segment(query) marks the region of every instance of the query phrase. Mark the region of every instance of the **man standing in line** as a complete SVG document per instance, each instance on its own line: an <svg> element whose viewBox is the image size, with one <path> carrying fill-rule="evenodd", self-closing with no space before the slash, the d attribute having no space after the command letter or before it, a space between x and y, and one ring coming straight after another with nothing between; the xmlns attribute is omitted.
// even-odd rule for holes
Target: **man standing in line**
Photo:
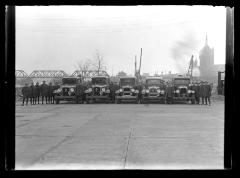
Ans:
<svg viewBox="0 0 240 178"><path fill-rule="evenodd" d="M32 81L30 88L30 101L31 105L34 105L35 95L34 96L35 92L34 93L35 88L34 84Z"/></svg>
<svg viewBox="0 0 240 178"><path fill-rule="evenodd" d="M47 105L48 103L48 97L47 99L48 95L48 84L47 86L46 81L43 81L43 83L40 88L40 91L42 99L42 105L45 97L45 101Z"/></svg>
<svg viewBox="0 0 240 178"><path fill-rule="evenodd" d="M48 97L47 95L48 101L49 105L50 104L54 102L53 97L54 86L53 86L51 82L50 81L48 88L48 95L47 93Z"/></svg>
<svg viewBox="0 0 240 178"><path fill-rule="evenodd" d="M37 100L39 105L40 90L39 82L37 82L35 86L35 93L34 91L35 95L35 99L34 102L36 105Z"/></svg>
<svg viewBox="0 0 240 178"><path fill-rule="evenodd" d="M207 82L206 80L203 84L203 96L205 104L206 106L207 104L207 99L208 87Z"/></svg>
<svg viewBox="0 0 240 178"><path fill-rule="evenodd" d="M200 82L200 88L199 86L200 90L200 91L199 95L201 99L201 103L203 106L204 102L204 86L203 81Z"/></svg>
<svg viewBox="0 0 240 178"><path fill-rule="evenodd" d="M166 92L166 100L167 104L172 104L173 102L173 85L172 87L171 83L167 83Z"/></svg>
<svg viewBox="0 0 240 178"><path fill-rule="evenodd" d="M205 101L207 106L207 102L208 102L210 107L211 104L210 98L211 96L212 88L211 84L207 83L206 84L206 96Z"/></svg>
<svg viewBox="0 0 240 178"><path fill-rule="evenodd" d="M200 104L200 83L196 83L196 98L197 104Z"/></svg>
<svg viewBox="0 0 240 178"><path fill-rule="evenodd" d="M199 104L199 87L198 83L193 83L193 87L192 85L193 91L195 91L195 99L197 104Z"/></svg>
<svg viewBox="0 0 240 178"><path fill-rule="evenodd" d="M26 105L28 105L28 101L30 93L30 89L27 83L24 84L26 85L22 88L22 92L23 98L22 105L23 107L26 100Z"/></svg>

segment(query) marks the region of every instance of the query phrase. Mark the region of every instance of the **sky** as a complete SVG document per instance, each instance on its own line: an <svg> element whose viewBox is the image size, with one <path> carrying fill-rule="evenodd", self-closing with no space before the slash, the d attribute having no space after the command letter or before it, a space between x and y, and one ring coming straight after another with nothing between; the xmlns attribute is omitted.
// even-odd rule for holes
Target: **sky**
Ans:
<svg viewBox="0 0 240 178"><path fill-rule="evenodd" d="M209 46L214 48L215 55L214 64L225 64L226 17L225 7L219 6L215 7L209 6L156 6L28 6L20 6L16 7L16 70L24 70L28 75L34 70L63 70L67 73L72 74L77 69L77 64L88 59L94 59L97 50L103 58L107 71L111 75L116 75L119 71L123 71L130 75L134 74L134 68L135 54L137 57L137 66L139 65L140 51L142 47L142 62L141 73L147 73L152 74L171 71L173 73L187 73L189 62L192 54L199 62L199 52L205 44L206 34Z"/></svg>

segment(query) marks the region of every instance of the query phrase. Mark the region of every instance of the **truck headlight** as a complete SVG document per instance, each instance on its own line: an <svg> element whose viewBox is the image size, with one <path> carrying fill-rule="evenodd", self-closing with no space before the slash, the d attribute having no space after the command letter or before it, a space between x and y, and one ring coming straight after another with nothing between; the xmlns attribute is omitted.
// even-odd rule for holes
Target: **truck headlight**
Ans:
<svg viewBox="0 0 240 178"><path fill-rule="evenodd" d="M163 90L161 90L161 94L164 94L166 92Z"/></svg>
<svg viewBox="0 0 240 178"><path fill-rule="evenodd" d="M160 93L162 91L159 89L158 88L157 93Z"/></svg>
<svg viewBox="0 0 240 178"><path fill-rule="evenodd" d="M61 93L62 89L58 88L60 89L54 90L54 93Z"/></svg>
<svg viewBox="0 0 240 178"><path fill-rule="evenodd" d="M149 93L149 90L146 90L146 93Z"/></svg>
<svg viewBox="0 0 240 178"><path fill-rule="evenodd" d="M178 90L176 90L176 93L180 93L180 91Z"/></svg>
<svg viewBox="0 0 240 178"><path fill-rule="evenodd" d="M121 92L123 92L123 89L118 90Z"/></svg>
<svg viewBox="0 0 240 178"><path fill-rule="evenodd" d="M139 91L137 90L135 90L135 93L139 93Z"/></svg>
<svg viewBox="0 0 240 178"><path fill-rule="evenodd" d="M132 89L131 88L131 92L134 92L136 90Z"/></svg>
<svg viewBox="0 0 240 178"><path fill-rule="evenodd" d="M187 93L192 93L192 91L190 90L188 90Z"/></svg>
<svg viewBox="0 0 240 178"><path fill-rule="evenodd" d="M195 93L194 89L192 92L193 93Z"/></svg>
<svg viewBox="0 0 240 178"><path fill-rule="evenodd" d="M105 92L105 88L102 88L102 91Z"/></svg>
<svg viewBox="0 0 240 178"><path fill-rule="evenodd" d="M70 88L70 92L74 92L74 89L72 88Z"/></svg>
<svg viewBox="0 0 240 178"><path fill-rule="evenodd" d="M90 88L89 87L88 92L92 92L92 88Z"/></svg>

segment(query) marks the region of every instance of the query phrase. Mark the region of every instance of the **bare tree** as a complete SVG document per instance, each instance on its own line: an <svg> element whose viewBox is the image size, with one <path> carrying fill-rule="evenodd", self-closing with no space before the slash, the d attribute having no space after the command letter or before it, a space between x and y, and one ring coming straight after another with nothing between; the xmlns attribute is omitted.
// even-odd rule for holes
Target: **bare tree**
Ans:
<svg viewBox="0 0 240 178"><path fill-rule="evenodd" d="M87 73L93 71L97 71L98 74L98 76L101 70L106 70L106 66L104 65L105 63L103 59L103 57L99 52L97 49L96 52L94 56L93 55L93 59L88 59L90 58L83 60L79 61L77 64L77 68L80 72L82 77L86 77Z"/></svg>
<svg viewBox="0 0 240 178"><path fill-rule="evenodd" d="M106 66L104 66L105 62L102 55L100 54L98 50L97 49L94 57L94 60L91 61L91 63L94 71L95 69L99 75L99 71L102 70L106 70Z"/></svg>
<svg viewBox="0 0 240 178"><path fill-rule="evenodd" d="M91 68L91 63L92 63L90 59L85 59L87 60L83 60L79 62L78 63L77 68L78 66L78 70L80 70L82 77L85 77L87 73Z"/></svg>

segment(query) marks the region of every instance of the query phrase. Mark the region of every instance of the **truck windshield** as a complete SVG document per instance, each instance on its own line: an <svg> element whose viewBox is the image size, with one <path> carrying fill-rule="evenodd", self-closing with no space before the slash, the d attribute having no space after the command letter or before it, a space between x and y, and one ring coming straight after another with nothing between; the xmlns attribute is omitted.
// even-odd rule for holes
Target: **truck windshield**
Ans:
<svg viewBox="0 0 240 178"><path fill-rule="evenodd" d="M146 83L149 87L149 85L158 85L158 86L162 84L162 81L159 79L148 79L147 81L146 79Z"/></svg>
<svg viewBox="0 0 240 178"><path fill-rule="evenodd" d="M121 79L120 80L120 85L123 86L124 86L128 85L133 86L135 85L135 78L123 78Z"/></svg>
<svg viewBox="0 0 240 178"><path fill-rule="evenodd" d="M92 78L92 84L94 85L98 84L99 85L106 85L107 83L107 79L105 78Z"/></svg>
<svg viewBox="0 0 240 178"><path fill-rule="evenodd" d="M67 84L71 85L72 84L76 84L77 83L77 79L75 78L63 78L62 81L63 84Z"/></svg>
<svg viewBox="0 0 240 178"><path fill-rule="evenodd" d="M189 85L190 83L190 79L186 78L182 79L174 79L174 84L177 85Z"/></svg>

